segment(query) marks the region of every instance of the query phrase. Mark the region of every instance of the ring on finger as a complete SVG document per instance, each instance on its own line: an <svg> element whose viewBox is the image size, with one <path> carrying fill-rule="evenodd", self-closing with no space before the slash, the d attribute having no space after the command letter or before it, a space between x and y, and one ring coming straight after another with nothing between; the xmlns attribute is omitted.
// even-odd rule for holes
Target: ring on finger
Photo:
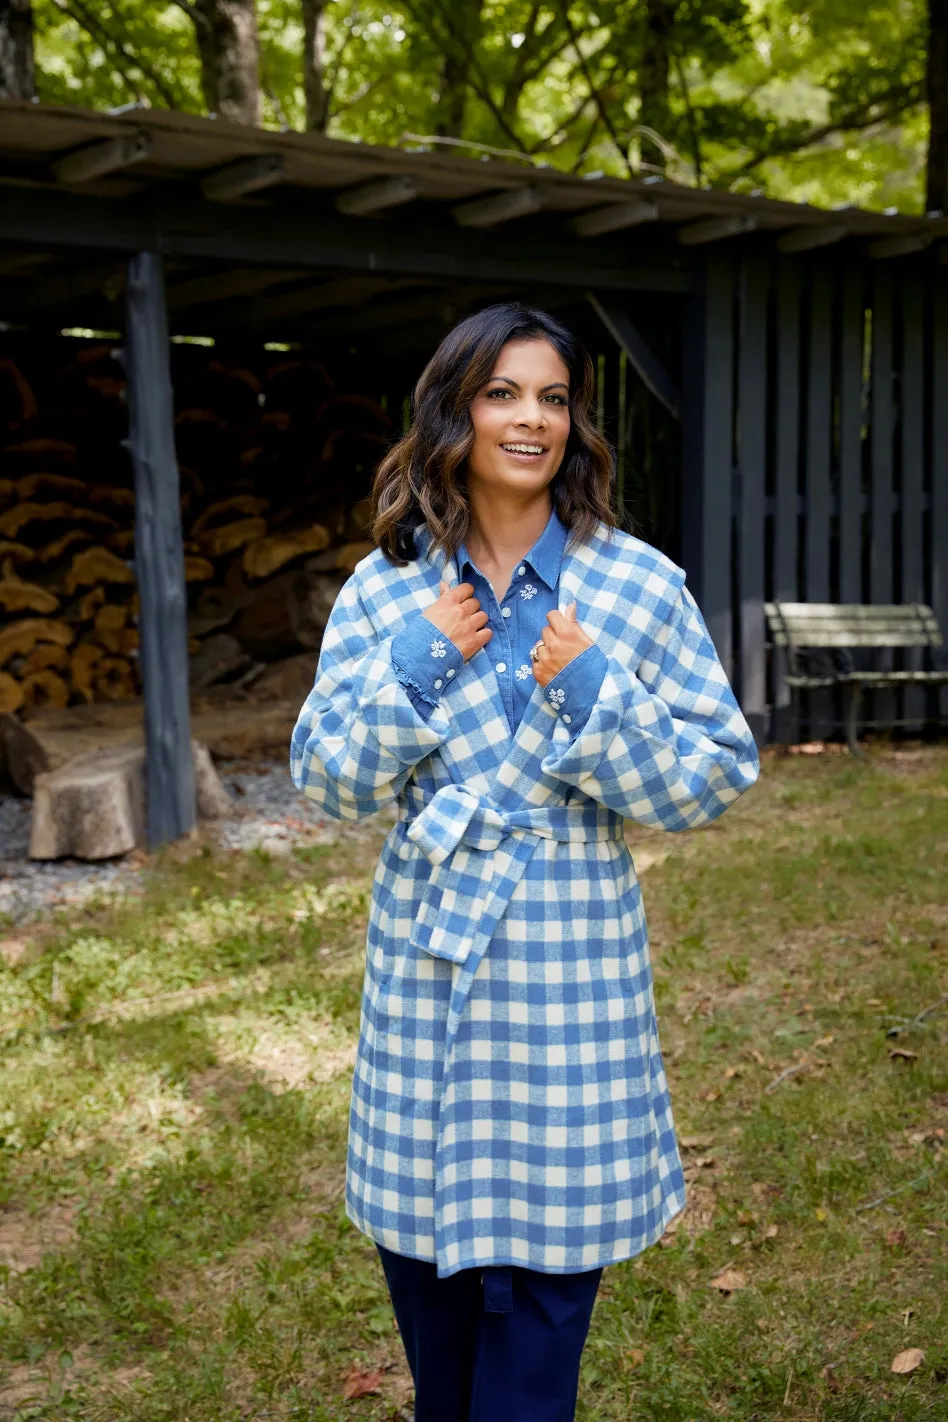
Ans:
<svg viewBox="0 0 948 1422"><path fill-rule="evenodd" d="M532 661L537 662L539 659L540 651L545 646L541 637L533 646L530 650L530 656Z"/></svg>

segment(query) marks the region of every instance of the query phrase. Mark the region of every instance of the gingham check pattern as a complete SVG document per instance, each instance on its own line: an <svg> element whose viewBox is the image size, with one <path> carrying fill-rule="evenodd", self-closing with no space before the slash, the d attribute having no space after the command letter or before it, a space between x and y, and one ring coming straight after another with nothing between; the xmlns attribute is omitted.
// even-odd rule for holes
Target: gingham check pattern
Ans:
<svg viewBox="0 0 948 1422"><path fill-rule="evenodd" d="M359 1048L352 1093L347 1180L347 1212L359 1228L394 1252L434 1261L443 1276L465 1267L513 1264L551 1272L581 1271L633 1256L653 1242L684 1204L684 1185L657 1031L645 920L632 859L621 834L623 817L675 831L709 823L757 779L758 753L679 568L640 540L603 528L565 557L560 579L560 605L576 600L578 619L605 654L609 665L594 710L575 736L537 685L514 737L510 733L492 666L482 650L460 670L426 723L415 711L391 665L393 635L437 597L439 578L457 583L457 568L435 556L424 528L416 533L417 559L396 569L377 551L359 564L337 600L324 637L315 683L292 736L291 769L296 785L336 818L356 819L397 798L400 818L386 840L373 886Z"/></svg>

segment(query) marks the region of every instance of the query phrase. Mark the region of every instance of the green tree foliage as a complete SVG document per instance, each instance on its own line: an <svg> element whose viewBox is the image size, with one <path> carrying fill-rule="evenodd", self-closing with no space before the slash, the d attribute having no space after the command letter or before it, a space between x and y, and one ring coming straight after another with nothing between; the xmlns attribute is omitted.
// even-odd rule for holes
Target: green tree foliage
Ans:
<svg viewBox="0 0 948 1422"><path fill-rule="evenodd" d="M927 0L390 0L257 0L263 123L278 127L325 129L332 136L384 143L476 144L578 172L656 172L683 182L724 186L825 203L922 208L928 112L925 96ZM203 113L205 101L193 19L186 0L35 0L38 93L47 101L107 108L135 102ZM304 17L318 41L322 74L303 85ZM323 83L323 113L311 86Z"/></svg>

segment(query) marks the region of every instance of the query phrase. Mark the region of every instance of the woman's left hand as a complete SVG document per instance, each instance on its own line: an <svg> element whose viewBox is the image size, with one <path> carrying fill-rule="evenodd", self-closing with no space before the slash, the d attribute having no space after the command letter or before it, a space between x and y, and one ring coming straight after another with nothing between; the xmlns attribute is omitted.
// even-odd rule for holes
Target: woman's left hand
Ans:
<svg viewBox="0 0 948 1422"><path fill-rule="evenodd" d="M541 686L546 687L572 660L593 643L576 620L576 603L571 603L564 614L556 609L547 613L547 624L538 647L539 654L536 660L531 657L533 676Z"/></svg>

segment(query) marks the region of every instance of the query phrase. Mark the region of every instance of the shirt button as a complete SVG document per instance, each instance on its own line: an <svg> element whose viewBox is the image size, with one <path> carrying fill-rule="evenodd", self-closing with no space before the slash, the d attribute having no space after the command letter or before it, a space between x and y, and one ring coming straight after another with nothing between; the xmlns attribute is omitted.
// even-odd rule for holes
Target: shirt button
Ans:
<svg viewBox="0 0 948 1422"><path fill-rule="evenodd" d="M567 713L562 714L562 720L566 723L571 723L571 716Z"/></svg>
<svg viewBox="0 0 948 1422"><path fill-rule="evenodd" d="M511 611L510 607L504 607L502 610L502 616L505 618L509 618L511 615Z"/></svg>
<svg viewBox="0 0 948 1422"><path fill-rule="evenodd" d="M498 673L502 673L506 671L507 667L505 662L501 662L496 665L496 670Z"/></svg>
<svg viewBox="0 0 948 1422"><path fill-rule="evenodd" d="M449 668L446 673L446 676L449 678L453 677L455 674L454 668Z"/></svg>
<svg viewBox="0 0 948 1422"><path fill-rule="evenodd" d="M518 576L523 577L526 571L525 565L521 565L518 569Z"/></svg>
<svg viewBox="0 0 948 1422"><path fill-rule="evenodd" d="M435 680L434 685L435 689L441 689L443 685L443 682L440 678Z"/></svg>

